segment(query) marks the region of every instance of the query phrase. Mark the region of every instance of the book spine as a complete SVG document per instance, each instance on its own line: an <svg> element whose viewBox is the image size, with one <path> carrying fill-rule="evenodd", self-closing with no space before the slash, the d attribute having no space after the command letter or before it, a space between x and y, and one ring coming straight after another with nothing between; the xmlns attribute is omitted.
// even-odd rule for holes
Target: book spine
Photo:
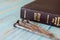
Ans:
<svg viewBox="0 0 60 40"><path fill-rule="evenodd" d="M55 26L59 27L60 25L60 15L58 15L46 12L33 10L24 8L21 8L21 14L20 15L22 19L27 19L28 20L37 22L46 24Z"/></svg>

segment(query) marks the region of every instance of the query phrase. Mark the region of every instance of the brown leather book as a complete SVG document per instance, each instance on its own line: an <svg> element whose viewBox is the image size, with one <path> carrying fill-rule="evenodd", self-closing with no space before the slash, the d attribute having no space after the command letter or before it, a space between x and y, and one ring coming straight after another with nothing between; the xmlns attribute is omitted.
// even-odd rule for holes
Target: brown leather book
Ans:
<svg viewBox="0 0 60 40"><path fill-rule="evenodd" d="M46 24L51 25L58 27L60 27L60 0L37 0L29 4L25 5L21 8L21 18L24 19L37 22Z"/></svg>

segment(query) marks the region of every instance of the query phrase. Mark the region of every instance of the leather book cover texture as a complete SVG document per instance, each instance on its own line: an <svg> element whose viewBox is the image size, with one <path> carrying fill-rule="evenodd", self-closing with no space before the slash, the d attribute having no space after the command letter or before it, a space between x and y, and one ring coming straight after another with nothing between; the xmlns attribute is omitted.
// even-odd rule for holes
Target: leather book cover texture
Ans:
<svg viewBox="0 0 60 40"><path fill-rule="evenodd" d="M23 6L21 9L21 15L20 15L22 19L27 19L28 20L37 22L46 24L51 25L58 27L60 27L60 0L37 0L35 1Z"/></svg>

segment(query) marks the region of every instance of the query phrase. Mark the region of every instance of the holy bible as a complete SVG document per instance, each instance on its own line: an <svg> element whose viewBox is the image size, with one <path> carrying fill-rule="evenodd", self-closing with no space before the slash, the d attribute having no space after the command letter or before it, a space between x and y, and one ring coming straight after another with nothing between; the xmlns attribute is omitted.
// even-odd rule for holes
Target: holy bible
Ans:
<svg viewBox="0 0 60 40"><path fill-rule="evenodd" d="M50 25L58 27L60 27L60 0L37 0L33 2L32 2L29 4L25 5L21 8L21 12L20 16L23 20L24 19L37 22Z"/></svg>
<svg viewBox="0 0 60 40"><path fill-rule="evenodd" d="M22 19L23 20L18 20L14 25L14 27L21 28L28 31L41 35L43 35L43 36L51 38L53 40L60 40L60 39L56 38L54 34L47 31L46 31L40 27L37 26L29 22L32 21L33 21L46 24L53 25L59 27L60 27L60 4L59 6L60 2L59 0L37 0L29 4L25 5L21 8L21 12L20 16Z"/></svg>

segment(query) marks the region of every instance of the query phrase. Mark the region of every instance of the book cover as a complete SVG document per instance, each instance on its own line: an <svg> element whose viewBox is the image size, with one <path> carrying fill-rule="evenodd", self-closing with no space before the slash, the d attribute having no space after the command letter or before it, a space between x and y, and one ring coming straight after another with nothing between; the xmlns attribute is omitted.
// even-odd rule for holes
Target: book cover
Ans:
<svg viewBox="0 0 60 40"><path fill-rule="evenodd" d="M36 21L37 22L46 24L51 25L58 27L60 26L60 4L59 6L60 2L59 4L60 1L59 0L55 1L57 0L49 0L51 1L47 0L45 1L43 0L37 0L29 4L25 5L21 8L21 17L22 19L26 19L32 21Z"/></svg>

